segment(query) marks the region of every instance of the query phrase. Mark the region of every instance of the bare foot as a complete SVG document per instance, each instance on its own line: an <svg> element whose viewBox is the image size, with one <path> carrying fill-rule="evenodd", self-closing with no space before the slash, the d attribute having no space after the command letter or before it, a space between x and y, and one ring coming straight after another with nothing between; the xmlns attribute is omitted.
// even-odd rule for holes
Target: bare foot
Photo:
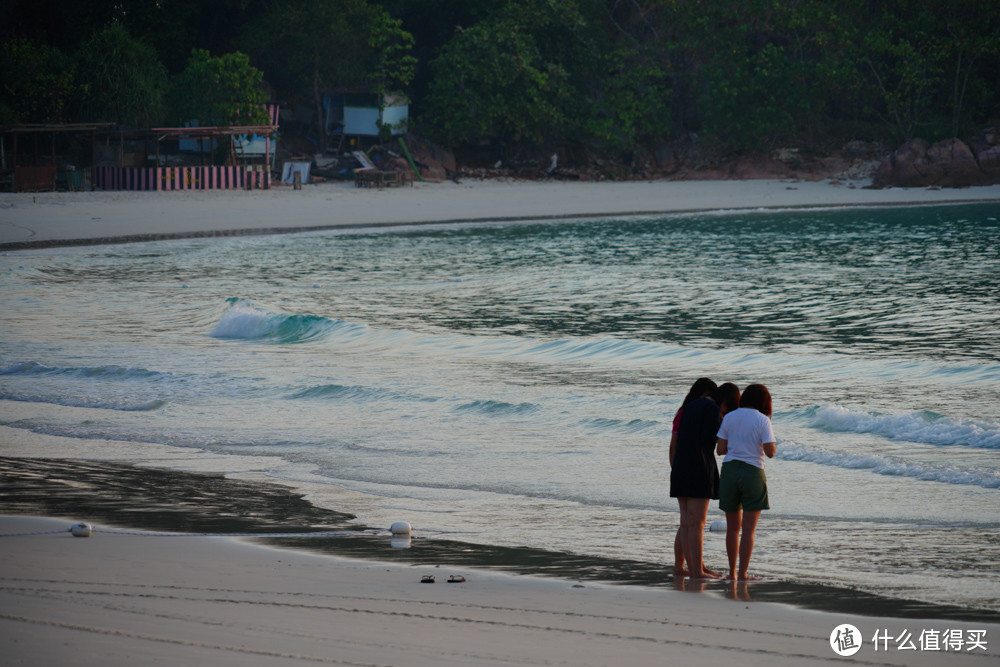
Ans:
<svg viewBox="0 0 1000 667"><path fill-rule="evenodd" d="M685 568L681 567L675 567L672 574L676 577L685 577L689 575L689 572Z"/></svg>
<svg viewBox="0 0 1000 667"><path fill-rule="evenodd" d="M703 569L701 573L697 575L691 575L691 579L719 579L723 576L720 573L705 569Z"/></svg>
<svg viewBox="0 0 1000 667"><path fill-rule="evenodd" d="M739 581L759 581L763 578L750 575L748 573L744 573L739 576Z"/></svg>

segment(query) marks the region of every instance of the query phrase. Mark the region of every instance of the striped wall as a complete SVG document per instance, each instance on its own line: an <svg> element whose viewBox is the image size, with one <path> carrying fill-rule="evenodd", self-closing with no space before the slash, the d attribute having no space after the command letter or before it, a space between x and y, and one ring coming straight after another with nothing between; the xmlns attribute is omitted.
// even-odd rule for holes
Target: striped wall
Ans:
<svg viewBox="0 0 1000 667"><path fill-rule="evenodd" d="M267 170L249 169L242 166L187 166L183 167L94 167L94 185L105 190L206 190L229 189L267 189L270 185L270 176Z"/></svg>

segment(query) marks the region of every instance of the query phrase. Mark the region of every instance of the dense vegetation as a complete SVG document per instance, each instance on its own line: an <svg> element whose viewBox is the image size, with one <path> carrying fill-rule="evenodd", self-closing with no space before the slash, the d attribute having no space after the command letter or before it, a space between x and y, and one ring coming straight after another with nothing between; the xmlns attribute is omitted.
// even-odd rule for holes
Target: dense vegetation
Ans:
<svg viewBox="0 0 1000 667"><path fill-rule="evenodd" d="M1000 3L995 0L478 0L7 0L0 9L0 123L104 120L140 127L194 117L221 124L252 117L248 106L265 99L319 108L322 94L333 91L402 92L410 98L413 130L452 147L487 146L498 155L517 147L583 146L605 152L648 151L697 136L700 142L735 149L765 150L780 144L817 147L851 139L901 141L918 135L930 140L971 132L1000 117Z"/></svg>

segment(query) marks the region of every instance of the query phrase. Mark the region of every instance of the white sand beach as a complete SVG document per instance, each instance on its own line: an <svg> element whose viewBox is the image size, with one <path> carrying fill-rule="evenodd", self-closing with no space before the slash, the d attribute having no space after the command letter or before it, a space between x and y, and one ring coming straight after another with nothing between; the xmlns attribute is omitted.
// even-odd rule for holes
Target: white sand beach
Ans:
<svg viewBox="0 0 1000 667"><path fill-rule="evenodd" d="M415 184L413 188L359 189L346 182L311 185L297 191L286 186L254 191L217 191L36 193L0 194L0 247L91 239L106 241L236 233L269 233L353 226L585 218L717 210L903 205L995 201L1000 205L1000 185L958 189L865 189L862 184L835 184L828 182L756 180L743 181L543 182L469 181Z"/></svg>
<svg viewBox="0 0 1000 667"><path fill-rule="evenodd" d="M302 665L609 665L812 665L848 660L869 665L982 665L995 663L1000 645L1000 624L826 613L754 601L754 584L730 585L725 596L686 580L679 591L508 575L486 570L388 564L265 547L241 538L123 534L98 526L91 537L73 537L68 529L86 516L54 518L4 516L0 518L0 654L4 665ZM265 191L32 193L0 194L0 247L10 253L35 245L242 233L274 233L331 227L621 216L690 211L799 207L879 206L994 201L1000 214L1000 186L949 190L871 190L843 183L767 181L580 183L470 182L418 183L413 188L362 190L342 182ZM841 658L831 649L831 632L846 622L860 629L862 646L852 658ZM947 632L962 642L946 649L922 642ZM3 446L3 456L35 456L31 447ZM420 583L424 575L435 575L434 584ZM448 583L454 574L466 581Z"/></svg>
<svg viewBox="0 0 1000 667"><path fill-rule="evenodd" d="M73 520L0 517L2 564L0 575L0 638L5 665L296 665L313 663L343 665L664 665L679 660L692 665L812 665L840 661L830 646L830 635L840 624L851 623L864 634L862 648L850 659L856 664L919 665L994 663L998 625L878 618L804 611L782 605L753 602L753 584L731 585L727 598L698 592L698 583L686 583L688 591L669 591L522 577L483 571L379 564L258 546L223 537L136 535L95 529L91 537L72 537ZM963 634L985 629L986 650L939 651L919 650L920 633L951 629ZM898 648L908 632L918 650ZM872 640L875 635L891 638L877 650ZM434 584L420 583L426 574L435 576ZM466 581L448 583L454 575Z"/></svg>

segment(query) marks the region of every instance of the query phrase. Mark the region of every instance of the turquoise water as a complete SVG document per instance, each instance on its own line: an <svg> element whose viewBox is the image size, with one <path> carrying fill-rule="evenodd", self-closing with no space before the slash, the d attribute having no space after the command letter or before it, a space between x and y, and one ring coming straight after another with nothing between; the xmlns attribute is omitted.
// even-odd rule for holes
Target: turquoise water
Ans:
<svg viewBox="0 0 1000 667"><path fill-rule="evenodd" d="M145 243L8 252L0 257L0 424L15 429L84 439L99 459L105 439L132 442L139 460L146 442L221 453L270 457L272 477L307 489L314 502L357 514L360 523L377 527L404 519L426 534L445 533L469 542L534 547L662 563L670 570L678 506L668 496L666 449L672 415L696 376L771 387L779 455L767 467L772 509L761 519L752 570L772 579L843 586L894 597L1000 611L1000 402L1000 211L995 204L897 209L767 212L536 224L476 225ZM719 570L726 564L723 533L706 534L706 562Z"/></svg>

